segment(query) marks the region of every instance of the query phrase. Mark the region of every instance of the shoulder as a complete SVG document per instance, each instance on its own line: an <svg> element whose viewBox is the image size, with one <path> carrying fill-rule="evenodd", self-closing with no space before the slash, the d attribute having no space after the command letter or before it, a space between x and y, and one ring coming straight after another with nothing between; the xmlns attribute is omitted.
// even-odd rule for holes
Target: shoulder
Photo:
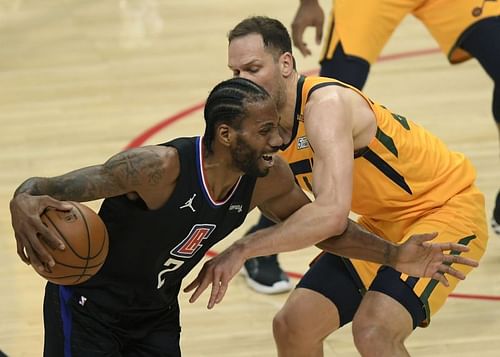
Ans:
<svg viewBox="0 0 500 357"><path fill-rule="evenodd" d="M150 153L148 154L151 158L150 164L157 163L159 168L161 168L170 174L168 176L177 178L179 174L180 170L180 155L179 151L176 147L170 146L153 145L144 147L142 148Z"/></svg>
<svg viewBox="0 0 500 357"><path fill-rule="evenodd" d="M180 163L179 154L176 148L168 146L152 145L127 150L113 157L108 164L120 169L120 167L126 168L126 172L133 172L142 177L141 181L145 184L152 181L165 180L171 182L175 181L179 175L180 169Z"/></svg>
<svg viewBox="0 0 500 357"><path fill-rule="evenodd" d="M160 207L166 203L176 186L180 173L180 165L179 154L176 148L164 146L146 146L141 148L131 149L126 152L132 158L127 164L127 168L130 172L129 175L134 183L134 192L139 195L150 209L155 209Z"/></svg>

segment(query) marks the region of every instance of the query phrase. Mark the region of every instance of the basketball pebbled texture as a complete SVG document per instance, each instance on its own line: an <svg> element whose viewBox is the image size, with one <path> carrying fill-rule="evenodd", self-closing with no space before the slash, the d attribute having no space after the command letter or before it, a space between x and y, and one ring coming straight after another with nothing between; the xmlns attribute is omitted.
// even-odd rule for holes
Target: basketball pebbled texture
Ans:
<svg viewBox="0 0 500 357"><path fill-rule="evenodd" d="M60 211L49 208L41 215L41 220L57 237L61 238L65 245L65 250L52 249L41 240L55 261L55 266L50 268L50 273L45 270L41 271L34 267L38 274L50 281L56 284L63 285L73 285L81 283L87 280L97 273L104 263L108 252L109 242L107 230L102 220L92 209L78 202L67 202L74 207L69 211Z"/></svg>

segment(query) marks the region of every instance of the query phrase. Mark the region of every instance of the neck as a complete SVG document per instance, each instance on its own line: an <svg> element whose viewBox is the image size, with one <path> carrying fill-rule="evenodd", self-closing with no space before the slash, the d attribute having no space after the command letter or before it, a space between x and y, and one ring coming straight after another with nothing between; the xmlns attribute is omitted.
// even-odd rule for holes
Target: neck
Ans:
<svg viewBox="0 0 500 357"><path fill-rule="evenodd" d="M290 77L285 79L285 94L284 103L281 104L279 108L280 122L280 134L282 137L285 144L289 143L291 138L295 119L295 106L297 98L297 86L299 75L295 70Z"/></svg>
<svg viewBox="0 0 500 357"><path fill-rule="evenodd" d="M211 154L207 154L203 153L203 164L202 168L207 188L212 199L219 201L224 200L230 192L242 174L239 170L235 170L231 165L231 157L227 154L216 152L221 150L214 148L214 152Z"/></svg>

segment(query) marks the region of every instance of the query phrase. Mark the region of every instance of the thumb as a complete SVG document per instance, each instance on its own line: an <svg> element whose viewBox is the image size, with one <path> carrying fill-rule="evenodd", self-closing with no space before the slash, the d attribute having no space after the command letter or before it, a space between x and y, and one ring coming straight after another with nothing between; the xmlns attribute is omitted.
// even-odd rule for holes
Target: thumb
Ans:
<svg viewBox="0 0 500 357"><path fill-rule="evenodd" d="M315 40L317 45L320 45L323 35L323 28L322 24L318 24L317 26L316 24L316 33Z"/></svg>
<svg viewBox="0 0 500 357"><path fill-rule="evenodd" d="M47 208L52 208L61 211L68 211L72 210L74 206L69 202L67 201L60 201L55 199L51 197L47 197L47 199L46 204Z"/></svg>
<svg viewBox="0 0 500 357"><path fill-rule="evenodd" d="M194 289L199 285L198 280L198 278L197 278L194 280L184 288L183 292L187 293L188 292L192 291Z"/></svg>
<svg viewBox="0 0 500 357"><path fill-rule="evenodd" d="M420 244L432 240L437 237L438 233L437 232L434 232L430 233L416 234L412 236L412 240Z"/></svg>

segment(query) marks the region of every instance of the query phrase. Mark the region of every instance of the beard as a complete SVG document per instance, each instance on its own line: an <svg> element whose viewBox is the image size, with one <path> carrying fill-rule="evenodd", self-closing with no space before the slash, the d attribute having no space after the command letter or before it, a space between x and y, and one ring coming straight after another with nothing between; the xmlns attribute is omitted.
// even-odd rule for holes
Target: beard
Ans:
<svg viewBox="0 0 500 357"><path fill-rule="evenodd" d="M269 168L265 168L259 167L259 163L263 154L258 153L238 134L235 148L231 152L233 162L238 169L242 171L246 174L252 176L259 177L263 177L267 175L269 171Z"/></svg>

